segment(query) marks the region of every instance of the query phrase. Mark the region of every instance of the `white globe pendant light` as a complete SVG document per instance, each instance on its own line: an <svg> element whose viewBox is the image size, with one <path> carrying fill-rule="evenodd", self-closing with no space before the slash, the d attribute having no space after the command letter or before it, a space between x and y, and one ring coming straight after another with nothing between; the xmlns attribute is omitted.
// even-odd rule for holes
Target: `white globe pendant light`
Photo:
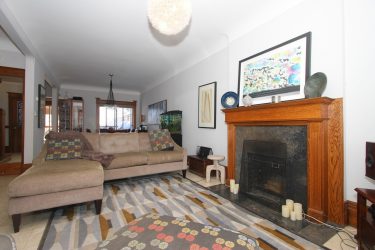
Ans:
<svg viewBox="0 0 375 250"><path fill-rule="evenodd" d="M150 0L148 4L148 17L151 25L161 33L167 35L175 35L182 31L190 22L192 12L192 8L190 0Z"/></svg>

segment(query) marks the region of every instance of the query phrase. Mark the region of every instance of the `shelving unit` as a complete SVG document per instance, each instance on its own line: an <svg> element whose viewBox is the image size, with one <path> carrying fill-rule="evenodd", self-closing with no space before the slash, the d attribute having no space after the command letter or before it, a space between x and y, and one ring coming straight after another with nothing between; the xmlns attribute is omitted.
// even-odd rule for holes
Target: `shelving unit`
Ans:
<svg viewBox="0 0 375 250"><path fill-rule="evenodd" d="M62 99L58 101L58 118L59 122L58 127L60 132L65 131L73 130L76 131L83 131L83 116L84 118L83 109L83 100L69 99Z"/></svg>
<svg viewBox="0 0 375 250"><path fill-rule="evenodd" d="M357 233L356 237L358 242L359 249L375 249L375 221L374 219L368 210L367 205L367 200L373 204L375 203L375 189L370 189L356 188L355 190L357 193Z"/></svg>

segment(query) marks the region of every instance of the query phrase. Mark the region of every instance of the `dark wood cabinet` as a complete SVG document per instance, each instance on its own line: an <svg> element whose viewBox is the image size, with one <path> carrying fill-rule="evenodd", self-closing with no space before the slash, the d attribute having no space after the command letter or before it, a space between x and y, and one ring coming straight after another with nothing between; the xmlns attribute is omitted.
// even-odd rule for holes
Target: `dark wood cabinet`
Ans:
<svg viewBox="0 0 375 250"><path fill-rule="evenodd" d="M357 193L357 233L356 237L358 242L359 249L375 249L375 221L373 217L368 210L367 205L367 200L373 204L375 203L375 190L371 189L356 188L355 190Z"/></svg>
<svg viewBox="0 0 375 250"><path fill-rule="evenodd" d="M213 165L213 161L205 158L200 158L199 156L193 155L189 155L187 158L187 163L189 167L189 172L191 172L200 176L204 178L206 178L206 167L209 165ZM215 171L211 171L211 176L213 176L215 175Z"/></svg>
<svg viewBox="0 0 375 250"><path fill-rule="evenodd" d="M84 105L83 100L67 99L62 99L58 101L58 127L60 132L65 131L71 130L78 131L83 131L84 110L83 105Z"/></svg>

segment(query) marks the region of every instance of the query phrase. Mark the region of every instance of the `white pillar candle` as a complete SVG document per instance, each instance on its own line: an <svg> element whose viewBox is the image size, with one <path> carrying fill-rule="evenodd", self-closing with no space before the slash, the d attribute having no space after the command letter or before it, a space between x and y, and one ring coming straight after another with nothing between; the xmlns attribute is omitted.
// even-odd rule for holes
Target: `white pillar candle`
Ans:
<svg viewBox="0 0 375 250"><path fill-rule="evenodd" d="M290 209L289 208L287 205L282 205L282 216L286 218L288 218L290 213Z"/></svg>
<svg viewBox="0 0 375 250"><path fill-rule="evenodd" d="M236 194L238 193L239 189L239 184L235 184L234 187L233 193Z"/></svg>
<svg viewBox="0 0 375 250"><path fill-rule="evenodd" d="M291 213L290 211L290 219L293 221L297 220L296 219L296 214L293 210Z"/></svg>
<svg viewBox="0 0 375 250"><path fill-rule="evenodd" d="M234 179L230 179L230 192L232 192L233 194L234 190L235 180Z"/></svg>
<svg viewBox="0 0 375 250"><path fill-rule="evenodd" d="M294 201L290 199L287 199L286 201L286 205L289 209L291 213L293 210Z"/></svg>
<svg viewBox="0 0 375 250"><path fill-rule="evenodd" d="M294 203L294 210L296 217L297 220L302 220L302 204L300 203Z"/></svg>

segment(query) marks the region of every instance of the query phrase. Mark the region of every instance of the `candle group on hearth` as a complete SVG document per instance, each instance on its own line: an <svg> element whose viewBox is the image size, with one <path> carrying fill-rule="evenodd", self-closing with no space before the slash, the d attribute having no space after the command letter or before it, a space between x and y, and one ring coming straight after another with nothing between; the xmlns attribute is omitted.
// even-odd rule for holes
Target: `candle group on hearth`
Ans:
<svg viewBox="0 0 375 250"><path fill-rule="evenodd" d="M282 205L282 216L286 218L289 218L289 216L292 221L298 220L302 220L302 204L300 203L294 203L294 201L290 199L287 199L285 205Z"/></svg>
<svg viewBox="0 0 375 250"><path fill-rule="evenodd" d="M239 184L236 184L234 179L230 179L230 192L235 193L233 194L237 194L239 189Z"/></svg>

